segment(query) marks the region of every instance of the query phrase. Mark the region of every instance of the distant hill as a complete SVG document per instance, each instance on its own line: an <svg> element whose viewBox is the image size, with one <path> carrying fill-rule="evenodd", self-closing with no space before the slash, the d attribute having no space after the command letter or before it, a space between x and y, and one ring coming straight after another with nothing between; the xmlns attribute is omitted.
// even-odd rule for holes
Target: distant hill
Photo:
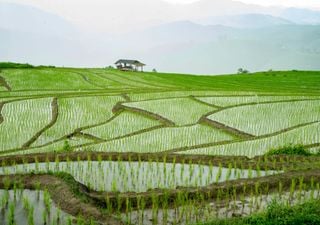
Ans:
<svg viewBox="0 0 320 225"><path fill-rule="evenodd" d="M169 5L164 2L147 2L140 0L135 4L145 3L151 6L158 5L154 12L166 8L169 22L123 34L114 35L104 34L95 34L79 30L71 23L60 16L31 7L23 5L0 3L0 61L30 62L35 65L49 65L83 67L100 67L109 65L119 58L132 58L141 60L147 64L147 71L155 68L159 71L201 74L215 74L234 73L240 67L253 71L273 69L289 70L293 69L320 70L320 26L315 25L319 14L317 11L290 9L282 10L253 6L227 0L221 2L216 0L210 1L205 0L189 5L184 6ZM174 11L182 18L193 12L195 17L200 14L199 9L204 6L203 19L176 20L171 16ZM222 6L229 10L230 15L214 16ZM209 10L213 8L211 17ZM269 10L269 14L261 13ZM242 10L242 15L236 9ZM133 18L132 23L138 18ZM149 14L145 14L145 20ZM219 5L218 9L213 7Z"/></svg>
<svg viewBox="0 0 320 225"><path fill-rule="evenodd" d="M293 8L290 8L283 10L280 14L281 17L294 22L298 24L304 24L315 25L319 25L320 23L320 11L314 11L306 9Z"/></svg>
<svg viewBox="0 0 320 225"><path fill-rule="evenodd" d="M282 25L287 25L294 24L294 23L288 20L282 18L269 15L261 14L243 14L239 15L225 16L216 17L212 17L204 19L199 20L198 22L204 25L220 25L238 28L255 28L268 27Z"/></svg>

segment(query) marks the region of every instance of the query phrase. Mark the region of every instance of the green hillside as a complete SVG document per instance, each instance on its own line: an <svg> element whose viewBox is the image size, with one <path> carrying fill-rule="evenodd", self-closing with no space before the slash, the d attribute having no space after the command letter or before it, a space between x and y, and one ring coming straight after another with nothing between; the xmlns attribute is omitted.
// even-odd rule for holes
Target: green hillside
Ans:
<svg viewBox="0 0 320 225"><path fill-rule="evenodd" d="M2 69L0 74L1 88L0 96L1 106L1 122L0 129L1 137L0 154L45 152L50 151L61 151L67 142L73 150L89 150L115 152L170 152L194 154L242 155L251 157L262 154L270 148L292 143L315 146L320 142L318 132L314 139L307 139L303 136L293 136L292 132L303 135L300 130L310 129L310 133L319 128L320 82L320 72L312 71L274 71L249 74L240 74L217 76L202 76L140 72L122 72L112 69L41 68L16 68ZM272 111L279 116L279 121L273 121ZM265 116L266 109L270 109L269 116ZM12 142L13 137L18 137L18 141Z"/></svg>
<svg viewBox="0 0 320 225"><path fill-rule="evenodd" d="M86 69L42 67L5 63L0 72L0 194L0 222L22 224L26 221L42 221L34 224L110 224L114 225L133 224L170 224L185 225L211 221L215 224L257 223L269 219L271 207L280 213L289 210L291 205L297 205L292 210L300 209L298 204L315 205L314 199L319 199L320 187L319 157L320 153L320 71L273 71L250 74L240 74L217 76L202 76L140 72L122 72L112 69ZM237 220L220 220L237 216L242 217ZM319 208L310 208L310 213L317 212ZM276 195L280 206L273 203ZM266 213L254 214L266 209ZM302 221L311 221L302 216ZM319 221L315 216L312 221Z"/></svg>

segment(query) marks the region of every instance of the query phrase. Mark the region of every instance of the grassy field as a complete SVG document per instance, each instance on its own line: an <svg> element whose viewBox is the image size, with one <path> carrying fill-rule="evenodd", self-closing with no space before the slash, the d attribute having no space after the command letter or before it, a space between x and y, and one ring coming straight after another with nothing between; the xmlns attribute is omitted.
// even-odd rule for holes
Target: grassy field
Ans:
<svg viewBox="0 0 320 225"><path fill-rule="evenodd" d="M320 71L277 71L217 76L203 76L155 73L123 72L111 69L41 68L6 68L0 70L0 159L2 163L0 179L0 209L6 209L6 222L12 213L12 204L4 190L17 190L12 174L26 180L20 184L34 190L43 189L65 213L64 218L69 215L80 223L81 217L91 218L98 224L163 224L189 224L210 221L219 218L237 216L239 212L230 206L238 199L243 209L251 208L250 214L259 211L241 202L245 200L249 202L275 191L279 195L292 192L294 196L292 201L300 198L299 203L306 199L310 191L319 192L320 176L315 171L319 171L320 133ZM270 149L279 148L291 145L300 145L307 151L312 152L313 156L307 157L285 156L274 157L264 156ZM57 179L64 184L64 188L84 202L71 209L67 202L60 198L50 182ZM223 202L229 205L221 206L217 214L217 205ZM88 190L81 189L81 184L88 186ZM269 184L267 191L261 183ZM30 173L36 173L35 177L28 177ZM319 198L316 194L312 192L312 198ZM304 197L299 196L299 191L305 193ZM246 181L245 187L241 182L241 178ZM26 212L30 212L30 208L25 207ZM256 204L264 205L262 200ZM24 221L19 214L19 221ZM44 184L37 188L38 183ZM88 206L90 210L82 209ZM129 191L137 193L131 195Z"/></svg>

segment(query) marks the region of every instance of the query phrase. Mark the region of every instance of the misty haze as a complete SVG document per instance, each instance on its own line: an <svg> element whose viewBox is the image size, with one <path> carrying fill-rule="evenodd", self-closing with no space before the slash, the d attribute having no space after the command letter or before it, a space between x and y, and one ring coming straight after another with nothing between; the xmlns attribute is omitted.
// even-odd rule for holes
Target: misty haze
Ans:
<svg viewBox="0 0 320 225"><path fill-rule="evenodd" d="M235 73L239 67L252 71L297 69L298 70L320 70L320 12L316 8L299 8L279 6L270 6L254 5L232 0L201 0L187 4L172 3L159 0L134 0L82 1L57 1L53 4L48 1L29 1L20 1L0 2L0 61L8 61L27 62L38 65L43 64L49 64L72 67L100 67L112 65L119 58L136 58L145 62L148 70L156 69L163 72L191 73L196 74L216 74Z"/></svg>

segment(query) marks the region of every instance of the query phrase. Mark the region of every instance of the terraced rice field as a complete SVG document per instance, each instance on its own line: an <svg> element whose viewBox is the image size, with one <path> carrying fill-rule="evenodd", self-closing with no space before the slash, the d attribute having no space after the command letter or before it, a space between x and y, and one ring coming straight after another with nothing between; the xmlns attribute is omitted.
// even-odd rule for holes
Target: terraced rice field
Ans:
<svg viewBox="0 0 320 225"><path fill-rule="evenodd" d="M32 69L2 69L0 75L0 207L4 213L0 214L0 224L13 224L32 224L21 222L28 220L40 225L45 220L51 224L195 224L223 217L238 216L240 210L225 205L219 208L220 202L237 203L248 215L256 211L252 205L243 202L265 196L266 202L255 203L265 206L274 193L285 196L304 191L309 198L319 198L320 180L319 170L320 132L320 72L269 72L246 75L214 76L200 76L154 73L122 72L106 69L36 68ZM265 156L270 149L293 145L299 145L313 153L313 156ZM32 202L33 207L27 207L27 201ZM301 200L295 196L295 204ZM16 193L21 193L14 201ZM34 214L36 210L43 213Z"/></svg>

